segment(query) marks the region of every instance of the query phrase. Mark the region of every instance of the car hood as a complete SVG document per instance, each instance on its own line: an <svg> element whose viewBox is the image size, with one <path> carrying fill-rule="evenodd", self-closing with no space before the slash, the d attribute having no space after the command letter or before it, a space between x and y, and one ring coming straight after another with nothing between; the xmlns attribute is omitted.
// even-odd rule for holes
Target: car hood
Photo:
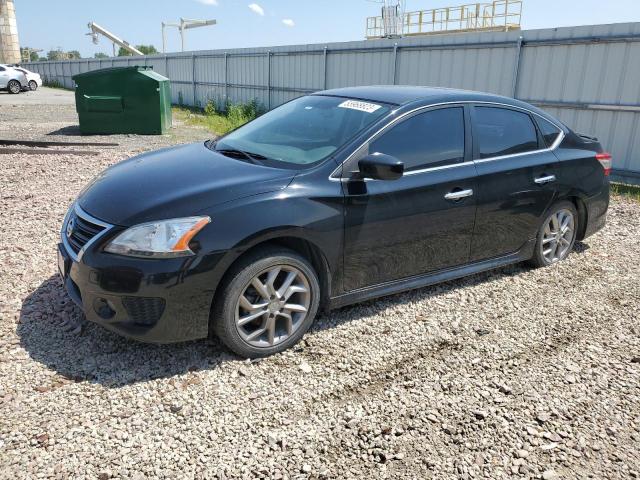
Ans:
<svg viewBox="0 0 640 480"><path fill-rule="evenodd" d="M78 202L82 209L97 218L115 225L128 226L155 220L191 216L216 205L245 197L284 189L294 177L294 171L266 167L223 156L209 149L202 143L180 146L143 154L112 166L96 177L79 195Z"/></svg>

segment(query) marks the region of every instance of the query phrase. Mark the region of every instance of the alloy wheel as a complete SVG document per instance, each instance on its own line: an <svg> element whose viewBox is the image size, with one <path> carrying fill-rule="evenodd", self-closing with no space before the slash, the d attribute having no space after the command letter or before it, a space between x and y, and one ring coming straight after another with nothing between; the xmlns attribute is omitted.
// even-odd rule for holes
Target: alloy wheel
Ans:
<svg viewBox="0 0 640 480"><path fill-rule="evenodd" d="M9 90L12 94L16 94L20 93L21 89L21 87L20 83L14 80L14 81L9 82L9 87L8 85Z"/></svg>
<svg viewBox="0 0 640 480"><path fill-rule="evenodd" d="M272 347L285 341L299 329L307 316L311 303L311 290L308 279L302 271L292 265L279 265L270 268L255 276L244 288L237 302L235 312L235 321L237 330L241 338L249 345L262 348Z"/></svg>
<svg viewBox="0 0 640 480"><path fill-rule="evenodd" d="M564 259L568 255L573 242L575 230L575 221L573 213L567 209L561 209L550 216L547 221L545 227L542 241L541 243L542 255L548 263L554 263Z"/></svg>
<svg viewBox="0 0 640 480"><path fill-rule="evenodd" d="M38 87L37 82L33 80L29 82L29 86L31 91L36 91Z"/></svg>

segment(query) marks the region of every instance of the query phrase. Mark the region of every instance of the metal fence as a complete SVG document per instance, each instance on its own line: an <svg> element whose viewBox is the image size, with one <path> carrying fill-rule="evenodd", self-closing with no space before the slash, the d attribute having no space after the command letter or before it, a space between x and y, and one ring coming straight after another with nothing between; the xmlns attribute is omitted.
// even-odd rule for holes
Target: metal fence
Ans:
<svg viewBox="0 0 640 480"><path fill-rule="evenodd" d="M269 109L306 93L334 87L381 84L404 84L442 86L485 91L518 98L542 107L577 131L597 136L614 157L614 173L618 180L640 183L640 22L509 32L474 33L312 45L196 52L164 55L31 63L30 67L41 74L47 82L55 81L69 88L73 87L72 76L78 73L115 66L148 65L172 80L173 103L202 106L209 100L243 102L255 99Z"/></svg>

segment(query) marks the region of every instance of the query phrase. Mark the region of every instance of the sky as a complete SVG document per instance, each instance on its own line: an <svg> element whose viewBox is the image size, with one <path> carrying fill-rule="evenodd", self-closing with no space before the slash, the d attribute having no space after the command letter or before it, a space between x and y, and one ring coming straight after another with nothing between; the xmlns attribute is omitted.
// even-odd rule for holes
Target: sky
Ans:
<svg viewBox="0 0 640 480"><path fill-rule="evenodd" d="M111 54L111 43L102 37L98 45L94 45L86 34L90 20L95 22L132 44L153 44L160 52L162 48L161 22L176 22L180 17L192 19L216 19L219 25L186 31L186 50L202 50L347 41L364 39L365 17L379 15L380 5L372 0L228 0L15 0L19 34L21 45L47 51L59 47L66 51L77 50L85 57L91 57L97 52ZM547 28L565 26L640 21L640 0L524 0L523 29ZM467 0L407 0L407 11L473 3ZM179 33L174 28L167 31L167 52L180 51Z"/></svg>

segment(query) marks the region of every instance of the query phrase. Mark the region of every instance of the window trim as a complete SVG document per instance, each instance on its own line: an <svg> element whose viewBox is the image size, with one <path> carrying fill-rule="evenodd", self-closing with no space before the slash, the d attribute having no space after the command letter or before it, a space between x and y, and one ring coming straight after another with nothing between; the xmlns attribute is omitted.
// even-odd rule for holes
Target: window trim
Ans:
<svg viewBox="0 0 640 480"><path fill-rule="evenodd" d="M471 101L455 101L421 106L404 113L397 118L382 127L372 134L348 155L346 159L339 164L337 168L333 170L328 179L335 182L347 182L352 180L342 175L344 165L348 162L367 144L376 136L384 130L395 124L408 116L424 110L429 110L435 107L460 105L473 107L474 105L506 107L506 108L524 112L534 116L543 118L559 128L561 132L552 146L533 151L488 158L484 159L474 159L460 163L448 166L434 167L408 172L405 175L424 173L439 170L445 168L451 168L471 165L477 163L482 163L516 157L525 156L538 153L550 152L556 150L564 139L566 135L565 128L553 121L533 111L526 108L498 102L469 100ZM473 129L473 122L471 122L472 135L474 138ZM378 180L366 179L364 181L376 181ZM537 122L534 126L538 129ZM475 145L475 137L473 142Z"/></svg>

